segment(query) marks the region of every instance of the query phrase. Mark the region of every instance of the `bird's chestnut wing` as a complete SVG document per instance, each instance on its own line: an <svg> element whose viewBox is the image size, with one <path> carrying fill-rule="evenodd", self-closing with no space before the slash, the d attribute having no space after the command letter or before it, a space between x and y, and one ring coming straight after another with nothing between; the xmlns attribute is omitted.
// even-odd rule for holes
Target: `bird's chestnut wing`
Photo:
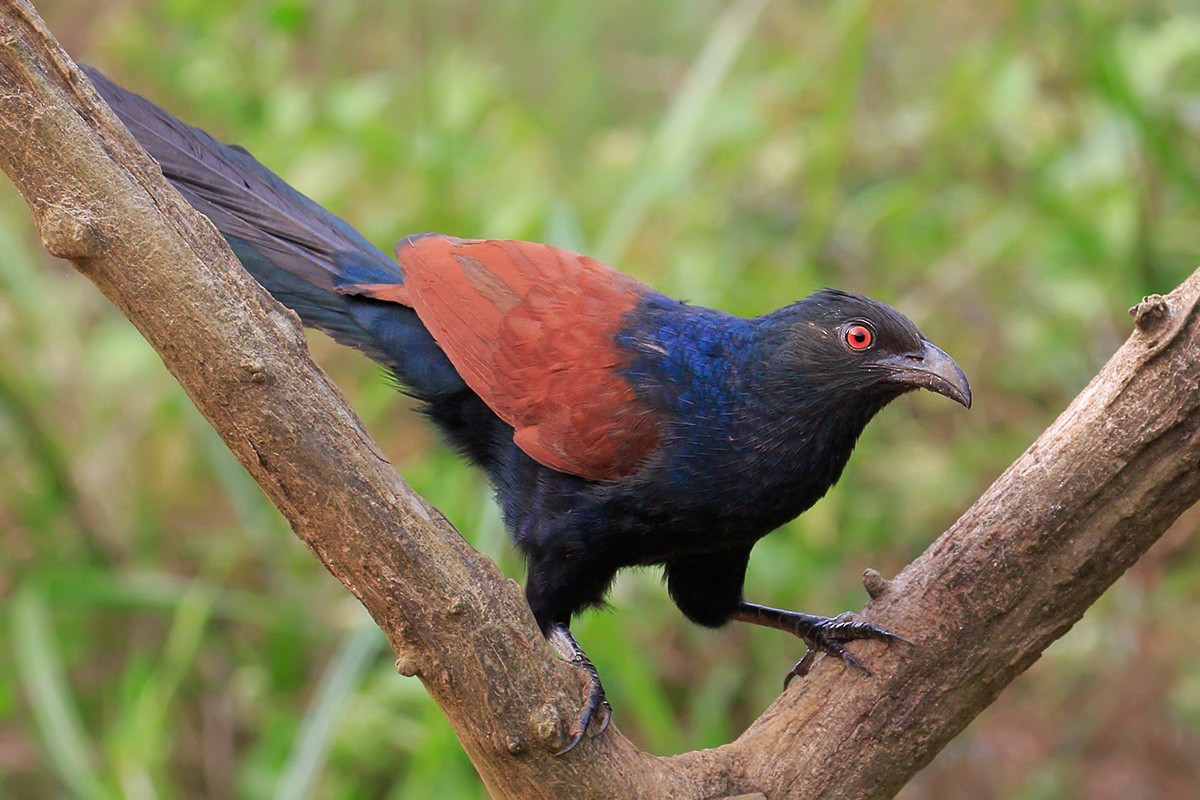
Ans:
<svg viewBox="0 0 1200 800"><path fill-rule="evenodd" d="M429 234L405 238L396 249L405 284L345 286L342 290L412 306L467 384L514 430L514 441L525 453L547 467L591 479L615 479L635 472L658 444L658 416L638 398L622 373L630 359L615 343L623 318L649 290L643 284L593 259L547 245L514 241L461 239Z"/></svg>

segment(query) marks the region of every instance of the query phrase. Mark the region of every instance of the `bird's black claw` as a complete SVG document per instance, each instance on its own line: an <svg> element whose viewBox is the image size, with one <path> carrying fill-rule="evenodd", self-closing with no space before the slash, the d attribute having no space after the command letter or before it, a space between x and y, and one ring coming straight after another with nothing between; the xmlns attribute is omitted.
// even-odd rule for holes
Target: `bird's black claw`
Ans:
<svg viewBox="0 0 1200 800"><path fill-rule="evenodd" d="M806 676L815 660L818 651L810 648L805 654L802 659L795 664L785 677L784 682L784 688L785 690L794 678Z"/></svg>
<svg viewBox="0 0 1200 800"><path fill-rule="evenodd" d="M568 744L563 748L554 753L555 756L561 756L572 750L583 738L583 730L576 734Z"/></svg>
<svg viewBox="0 0 1200 800"><path fill-rule="evenodd" d="M582 740L584 733L582 729L581 729L566 746L554 753L555 756L562 756L570 751Z"/></svg>

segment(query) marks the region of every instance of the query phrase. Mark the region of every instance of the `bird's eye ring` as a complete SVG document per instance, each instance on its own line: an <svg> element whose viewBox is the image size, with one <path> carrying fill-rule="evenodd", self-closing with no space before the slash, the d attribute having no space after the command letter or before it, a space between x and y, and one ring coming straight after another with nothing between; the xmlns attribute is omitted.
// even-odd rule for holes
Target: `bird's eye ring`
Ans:
<svg viewBox="0 0 1200 800"><path fill-rule="evenodd" d="M870 327L860 323L849 326L844 333L844 339L847 345L851 350L858 351L864 351L870 348L874 341L874 334Z"/></svg>

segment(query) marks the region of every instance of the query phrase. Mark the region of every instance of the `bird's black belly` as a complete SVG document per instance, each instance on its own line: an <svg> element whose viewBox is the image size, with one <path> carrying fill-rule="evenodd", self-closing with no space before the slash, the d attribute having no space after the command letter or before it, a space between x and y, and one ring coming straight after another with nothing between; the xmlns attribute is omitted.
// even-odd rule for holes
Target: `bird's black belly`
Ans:
<svg viewBox="0 0 1200 800"><path fill-rule="evenodd" d="M810 485L771 486L751 481L705 481L706 491L680 491L667 478L652 471L618 481L594 482L557 472L529 461L521 467L523 485L537 487L535 492L520 493L497 491L507 524L518 546L528 555L555 553L579 560L590 560L615 567L661 564L679 556L749 550L756 541L807 509L824 493L828 486Z"/></svg>

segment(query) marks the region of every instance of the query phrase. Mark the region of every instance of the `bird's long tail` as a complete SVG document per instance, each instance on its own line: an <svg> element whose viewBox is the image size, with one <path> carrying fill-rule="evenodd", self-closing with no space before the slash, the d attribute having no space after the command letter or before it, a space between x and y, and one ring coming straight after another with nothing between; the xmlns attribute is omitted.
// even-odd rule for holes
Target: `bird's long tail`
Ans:
<svg viewBox="0 0 1200 800"><path fill-rule="evenodd" d="M185 199L213 222L244 266L275 298L295 311L307 325L321 329L343 344L354 346L391 369L412 393L428 401L461 391L464 383L413 310L399 304L339 293L337 288L354 284L401 284L405 280L394 260L368 242L349 225L285 183L242 148L222 144L203 131L183 123L153 103L115 84L94 68L83 67L98 91Z"/></svg>

